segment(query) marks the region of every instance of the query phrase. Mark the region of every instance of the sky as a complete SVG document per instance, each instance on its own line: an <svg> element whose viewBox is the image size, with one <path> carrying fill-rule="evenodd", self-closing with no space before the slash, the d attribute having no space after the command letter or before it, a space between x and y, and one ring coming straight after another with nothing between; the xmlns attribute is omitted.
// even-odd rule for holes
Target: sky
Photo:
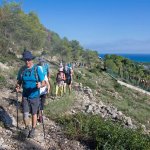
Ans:
<svg viewBox="0 0 150 150"><path fill-rule="evenodd" d="M35 12L38 16L41 22L46 28L59 34L61 38L66 37L70 40L75 40L79 41L81 46L82 46L86 49L96 50L100 53L143 53L150 54L150 0L14 0L17 2L22 2L22 8L26 14L31 11Z"/></svg>

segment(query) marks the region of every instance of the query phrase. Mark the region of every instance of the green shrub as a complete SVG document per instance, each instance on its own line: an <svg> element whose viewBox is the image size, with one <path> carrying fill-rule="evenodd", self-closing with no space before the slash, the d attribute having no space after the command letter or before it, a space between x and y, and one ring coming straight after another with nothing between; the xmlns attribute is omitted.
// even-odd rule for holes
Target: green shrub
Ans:
<svg viewBox="0 0 150 150"><path fill-rule="evenodd" d="M110 121L103 121L99 116L95 115L96 116L81 114L77 114L72 116L67 116L58 119L58 122L63 125L65 132L69 137L74 138L81 141L86 143L90 143L90 148L100 150L113 150L111 149L118 150L149 150L150 148L150 137L146 135L144 135L139 131L135 131L131 129L125 128L124 128L119 124L114 123Z"/></svg>

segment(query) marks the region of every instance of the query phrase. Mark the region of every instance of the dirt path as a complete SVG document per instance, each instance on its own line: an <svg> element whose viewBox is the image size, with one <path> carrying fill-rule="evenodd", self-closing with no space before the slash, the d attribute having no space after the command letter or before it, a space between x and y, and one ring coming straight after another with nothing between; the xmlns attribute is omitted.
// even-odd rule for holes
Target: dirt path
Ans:
<svg viewBox="0 0 150 150"><path fill-rule="evenodd" d="M43 128L42 124L38 122L36 129L36 135L34 139L26 138L24 138L22 132L24 128L24 126L22 118L22 113L20 105L21 98L21 94L19 94L19 129L16 128L17 123L16 122L16 107L17 102L16 99L16 93L11 93L11 91L7 89L2 89L0 92L0 123L5 122L5 124L8 127L4 127L1 123L0 126L0 149L11 150L17 150L15 149L22 150L28 150L26 149L35 150L87 150L87 147L79 142L79 141L69 139L64 135L63 130L60 126L53 121L44 116L44 120L46 137L44 140Z"/></svg>
<svg viewBox="0 0 150 150"><path fill-rule="evenodd" d="M116 81L121 85L123 85L131 89L133 89L137 91L141 92L150 96L150 92L148 92L144 90L134 86L126 83L119 80Z"/></svg>

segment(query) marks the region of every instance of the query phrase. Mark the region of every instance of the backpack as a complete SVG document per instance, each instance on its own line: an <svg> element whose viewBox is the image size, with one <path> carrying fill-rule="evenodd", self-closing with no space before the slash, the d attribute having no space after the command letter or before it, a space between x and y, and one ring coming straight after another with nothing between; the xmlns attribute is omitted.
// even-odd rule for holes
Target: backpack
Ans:
<svg viewBox="0 0 150 150"><path fill-rule="evenodd" d="M43 68L43 73L44 71L46 76L47 76L49 71L49 65L46 63L45 62L42 66Z"/></svg>
<svg viewBox="0 0 150 150"><path fill-rule="evenodd" d="M37 71L38 65L34 65L33 68L34 66L34 75L37 83L39 80L39 79ZM20 72L21 77L21 81L23 81L23 76L25 75L27 67L26 69L26 66L23 66L20 71L21 73Z"/></svg>
<svg viewBox="0 0 150 150"><path fill-rule="evenodd" d="M71 79L71 70L68 66L68 68L64 70L64 71L66 78L67 79Z"/></svg>
<svg viewBox="0 0 150 150"><path fill-rule="evenodd" d="M57 74L56 80L58 83L65 80L65 74L62 72L60 72L58 73Z"/></svg>

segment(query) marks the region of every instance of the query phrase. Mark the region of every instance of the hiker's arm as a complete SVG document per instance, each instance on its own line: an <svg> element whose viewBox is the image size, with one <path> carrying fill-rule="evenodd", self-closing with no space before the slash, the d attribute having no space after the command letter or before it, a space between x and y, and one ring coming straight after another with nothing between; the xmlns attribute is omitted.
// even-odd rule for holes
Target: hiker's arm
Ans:
<svg viewBox="0 0 150 150"><path fill-rule="evenodd" d="M44 75L40 67L37 68L38 78L38 82L36 83L36 87L39 88L46 86L46 83L44 79Z"/></svg>
<svg viewBox="0 0 150 150"><path fill-rule="evenodd" d="M40 88L46 86L46 83L44 79L42 82L37 82L37 88Z"/></svg>
<svg viewBox="0 0 150 150"><path fill-rule="evenodd" d="M73 73L73 69L71 69L71 77L73 77L74 71Z"/></svg>
<svg viewBox="0 0 150 150"><path fill-rule="evenodd" d="M48 94L50 91L50 86L49 81L45 81L48 89Z"/></svg>
<svg viewBox="0 0 150 150"><path fill-rule="evenodd" d="M21 87L22 82L18 80L16 86L15 90L16 88L16 92L19 92Z"/></svg>

